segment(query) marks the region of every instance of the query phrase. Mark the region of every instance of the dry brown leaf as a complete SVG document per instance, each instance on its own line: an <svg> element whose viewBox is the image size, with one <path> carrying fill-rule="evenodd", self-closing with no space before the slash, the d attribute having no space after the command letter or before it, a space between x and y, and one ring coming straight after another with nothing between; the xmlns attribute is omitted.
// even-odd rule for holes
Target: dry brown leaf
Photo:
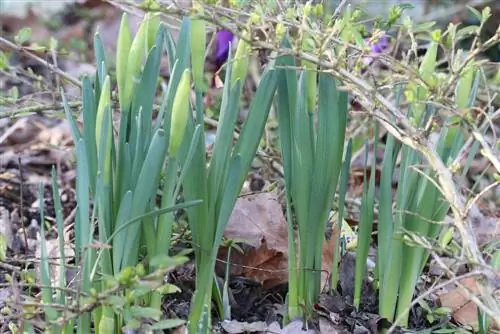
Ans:
<svg viewBox="0 0 500 334"><path fill-rule="evenodd" d="M234 249L231 253L231 274L244 276L256 280L263 284L264 288L270 288L288 281L288 227L280 204L275 193L260 193L255 195L242 197L238 199L224 234L225 238L245 243L243 255ZM333 260L333 250L338 233L334 233L329 242L325 243L323 254L323 262L322 285L326 284ZM227 256L227 248L222 247L218 257L220 261L217 266L218 273L224 273Z"/></svg>
<svg viewBox="0 0 500 334"><path fill-rule="evenodd" d="M452 316L453 320L462 325L470 326L475 329L478 329L477 305L469 299L466 291L460 287L458 287L450 291L444 293L439 296L439 301L441 306L452 310ZM468 291L469 293L478 294L479 292L476 280L473 276L468 278L464 278L459 281Z"/></svg>
<svg viewBox="0 0 500 334"><path fill-rule="evenodd" d="M51 277L51 281L53 285L57 285L60 276L60 272L62 269L59 264L60 253L59 242L59 238L49 239L45 242L46 246L47 256L50 263ZM64 243L64 251L65 261L67 265L73 259L75 255L74 250L68 243ZM41 244L42 243L38 242L35 254L36 258L41 258ZM69 235L65 235L65 240L69 240Z"/></svg>

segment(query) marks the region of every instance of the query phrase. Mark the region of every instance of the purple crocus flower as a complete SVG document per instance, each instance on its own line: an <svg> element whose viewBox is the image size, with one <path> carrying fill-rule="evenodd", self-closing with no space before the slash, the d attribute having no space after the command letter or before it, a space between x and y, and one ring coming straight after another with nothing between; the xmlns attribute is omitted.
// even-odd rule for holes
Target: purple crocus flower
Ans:
<svg viewBox="0 0 500 334"><path fill-rule="evenodd" d="M374 43L370 43L371 45L371 49L373 53L379 54L383 52L388 49L390 45L390 41L388 36L384 36L380 38Z"/></svg>
<svg viewBox="0 0 500 334"><path fill-rule="evenodd" d="M371 39L367 40L367 42L371 47L371 51L369 56L365 57L364 56L363 62L365 66L370 66L373 62L375 57L385 52L389 49L390 45L390 40L389 36L385 35L375 40L375 41ZM363 73L365 70L367 69L363 69Z"/></svg>
<svg viewBox="0 0 500 334"><path fill-rule="evenodd" d="M216 33L216 39L215 62L219 68L227 60L231 43L233 42L234 36L231 31L225 30L221 30Z"/></svg>

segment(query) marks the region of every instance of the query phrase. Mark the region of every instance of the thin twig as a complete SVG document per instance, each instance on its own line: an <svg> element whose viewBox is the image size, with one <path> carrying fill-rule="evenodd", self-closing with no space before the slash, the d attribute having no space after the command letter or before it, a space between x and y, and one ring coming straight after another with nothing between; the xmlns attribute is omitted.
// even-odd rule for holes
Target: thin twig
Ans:
<svg viewBox="0 0 500 334"><path fill-rule="evenodd" d="M392 333L396 329L398 325L410 310L412 308L416 305L434 292L442 289L446 287L451 284L457 284L458 286L458 281L465 278L475 277L484 275L480 272L470 272L459 276L455 276L452 278L442 283L437 285L430 289L429 289L421 294L413 300L407 310L398 316L392 325L388 330L388 333Z"/></svg>
<svg viewBox="0 0 500 334"><path fill-rule="evenodd" d="M71 76L57 67L49 63L35 54L29 51L21 46L19 46L0 36L0 44L4 45L13 51L21 53L36 61L45 67L49 69L61 77L62 77L76 86L80 88L82 86L79 80Z"/></svg>

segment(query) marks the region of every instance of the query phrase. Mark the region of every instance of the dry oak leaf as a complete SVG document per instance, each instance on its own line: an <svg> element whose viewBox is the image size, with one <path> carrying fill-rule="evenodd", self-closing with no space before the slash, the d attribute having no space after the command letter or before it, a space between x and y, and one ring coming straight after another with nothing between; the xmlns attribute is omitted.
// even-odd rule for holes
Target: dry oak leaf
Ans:
<svg viewBox="0 0 500 334"><path fill-rule="evenodd" d="M288 226L275 192L264 192L258 194L241 197L237 201L223 236L243 243L243 254L235 250L231 251L231 274L253 279L261 283L265 289L288 282ZM332 264L335 241L338 234L338 230L330 240L323 245L323 260L322 287L326 284ZM222 275L225 271L225 262L227 258L227 247L221 247L218 256L217 272Z"/></svg>

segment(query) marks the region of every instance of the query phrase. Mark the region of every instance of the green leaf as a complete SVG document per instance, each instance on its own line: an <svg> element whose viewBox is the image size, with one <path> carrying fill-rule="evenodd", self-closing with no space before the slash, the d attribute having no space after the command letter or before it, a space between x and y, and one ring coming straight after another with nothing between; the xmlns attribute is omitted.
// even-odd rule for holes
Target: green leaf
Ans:
<svg viewBox="0 0 500 334"><path fill-rule="evenodd" d="M42 297L43 303L47 304L51 304L53 301L52 294L53 296L51 277L51 271L49 266L49 262L46 245L45 232L44 197L44 187L43 183L40 183L39 188L40 210L40 248L41 252L40 259L40 269L41 283L44 287L42 289ZM48 319L52 321L57 318L57 313L55 309L46 306L45 310L45 314Z"/></svg>
<svg viewBox="0 0 500 334"><path fill-rule="evenodd" d="M158 292L162 294L169 294L180 293L182 290L178 287L172 284L165 284L158 288L157 289Z"/></svg>
<svg viewBox="0 0 500 334"><path fill-rule="evenodd" d="M147 307L131 306L130 311L132 316L138 318L144 318L158 320L160 319L162 315L162 311L154 308Z"/></svg>
<svg viewBox="0 0 500 334"><path fill-rule="evenodd" d="M491 8L489 6L485 6L487 7L484 7L481 13L481 23L485 23L491 16Z"/></svg>
<svg viewBox="0 0 500 334"><path fill-rule="evenodd" d="M54 206L55 213L56 217L56 224L58 236L59 256L59 266L60 264L59 276L58 278L60 291L58 291L59 297L59 303L64 304L65 302L65 293L64 289L66 286L66 261L65 250L64 229L64 225L62 208L61 199L59 193L59 189L57 181L57 177L55 167L54 165L52 168L52 195Z"/></svg>
<svg viewBox="0 0 500 334"><path fill-rule="evenodd" d="M29 27L24 27L20 29L14 38L14 41L17 43L15 44L21 45L28 41L31 37L32 33L32 29Z"/></svg>
<svg viewBox="0 0 500 334"><path fill-rule="evenodd" d="M478 21L481 21L482 19L482 14L476 9L470 6L467 6L467 7L472 14L476 17Z"/></svg>

